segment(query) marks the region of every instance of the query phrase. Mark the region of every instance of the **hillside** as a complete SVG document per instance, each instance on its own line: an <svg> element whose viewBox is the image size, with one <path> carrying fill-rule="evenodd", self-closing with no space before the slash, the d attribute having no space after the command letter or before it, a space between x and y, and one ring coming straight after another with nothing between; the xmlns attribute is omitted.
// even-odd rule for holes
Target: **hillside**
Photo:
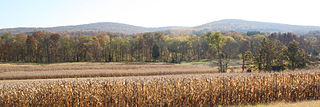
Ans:
<svg viewBox="0 0 320 107"><path fill-rule="evenodd" d="M320 30L320 27L316 26L303 26L293 25L274 23L262 22L250 21L235 19L224 19L226 20L221 20L208 23L199 26L191 27L177 27L179 26L161 27L153 28L147 27L143 27L126 24L109 22L94 23L70 26L49 27L47 28L14 28L0 29L0 33L10 32L13 33L19 33L30 32L35 30L54 31L93 31L112 32L132 34L132 33L151 32L158 31L169 32L169 34L197 34L209 31L232 31L245 32L250 31L273 32L293 32L297 33L302 34L308 33L309 31Z"/></svg>
<svg viewBox="0 0 320 107"><path fill-rule="evenodd" d="M78 25L70 26L49 27L47 28L31 28L33 27L28 28L26 27L14 28L0 29L0 33L10 32L13 33L20 33L29 32L37 30L52 31L96 31L109 32L126 33L130 34L135 33L147 32L160 31L172 29L177 28L182 28L180 27L175 27L175 26L151 28L137 26L126 24L110 22L102 22L98 23L95 23Z"/></svg>
<svg viewBox="0 0 320 107"><path fill-rule="evenodd" d="M235 19L227 19L223 20L220 20L194 27L193 28L197 30L204 31L234 31L243 32L252 31L271 32L288 32L303 33L307 33L310 31L316 30L320 30L320 27L318 26L303 26L293 25L274 23L262 22L250 21Z"/></svg>

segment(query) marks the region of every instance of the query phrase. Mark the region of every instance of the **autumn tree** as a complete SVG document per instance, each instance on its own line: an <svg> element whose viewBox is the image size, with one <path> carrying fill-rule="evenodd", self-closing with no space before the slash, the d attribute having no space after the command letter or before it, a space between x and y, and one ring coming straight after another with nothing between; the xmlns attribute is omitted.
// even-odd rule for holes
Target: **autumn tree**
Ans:
<svg viewBox="0 0 320 107"><path fill-rule="evenodd" d="M49 38L49 44L48 51L49 49L48 53L47 62L51 63L52 62L56 62L58 61L58 57L57 54L58 56L59 43L60 35L58 34L51 34Z"/></svg>
<svg viewBox="0 0 320 107"><path fill-rule="evenodd" d="M233 57L234 59L236 55L237 57L238 46L237 42L231 37L229 36L225 36L227 37L224 37L222 42L224 42L221 48L222 53L222 57L223 61L222 59L223 68L227 71L229 64L229 63Z"/></svg>
<svg viewBox="0 0 320 107"><path fill-rule="evenodd" d="M267 71L269 71L269 73L272 69L272 63L275 57L274 50L274 45L271 41L266 38L264 38L260 43L260 49L258 49L257 54L256 61L258 62L256 62L260 71L262 70Z"/></svg>
<svg viewBox="0 0 320 107"><path fill-rule="evenodd" d="M253 69L254 67L253 68L254 61L254 57L251 51L246 51L243 57L243 65L244 67L242 68L247 68L247 70L252 71L250 70L255 70Z"/></svg>
<svg viewBox="0 0 320 107"><path fill-rule="evenodd" d="M210 34L209 37L208 36L210 46L216 51L216 55L218 59L218 64L219 72L226 72L227 70L227 68L226 67L223 59L225 56L222 51L222 49L221 49L224 44L223 37L223 35L219 32L215 32L217 33Z"/></svg>
<svg viewBox="0 0 320 107"><path fill-rule="evenodd" d="M101 62L126 61L133 62L140 61L145 62L152 61L174 63L179 63L183 61L194 61L216 59L217 63L220 72L226 72L231 59L237 59L241 58L243 63L242 68L243 72L247 68L254 68L266 71L270 71L277 67L300 68L306 67L310 59L315 59L312 61L317 61L316 56L318 56L320 39L313 37L301 36L291 33L274 33L270 34L262 33L258 33L251 36L246 36L247 33L235 32L212 32L196 35L182 35L172 36L157 32L127 34L87 31L75 31L53 32L36 31L24 34L12 34L8 33L0 34L0 61L5 62L32 62L41 63L46 62L50 63L59 62L71 62L76 61ZM299 42L297 45L295 42Z"/></svg>
<svg viewBox="0 0 320 107"><path fill-rule="evenodd" d="M12 61L12 55L15 55L10 53L14 52L13 51L13 45L14 47L13 43L14 39L12 34L10 33L6 33L2 35L1 38L1 42L0 40L1 45L0 56L1 54L0 59L1 57L2 61L6 62L8 61Z"/></svg>
<svg viewBox="0 0 320 107"><path fill-rule="evenodd" d="M288 56L286 54L287 47L281 42L278 40L276 40L274 44L274 53L273 51L274 57L273 64L273 68L278 68L276 69L272 69L274 70L278 70L278 71L287 69L285 68L287 60L288 60Z"/></svg>
<svg viewBox="0 0 320 107"><path fill-rule="evenodd" d="M23 62L25 60L26 52L26 45L25 47L26 43L27 35L23 34L17 34L14 36L13 47L14 50L12 54L15 56L15 60L18 62Z"/></svg>
<svg viewBox="0 0 320 107"><path fill-rule="evenodd" d="M246 67L245 68L246 62L245 64L246 59L245 61L246 55L244 55L248 52L246 51L249 51L250 43L250 41L246 39L241 39L240 41L240 45L239 49L242 61L242 72L244 72L244 71ZM251 50L250 53L252 56Z"/></svg>
<svg viewBox="0 0 320 107"><path fill-rule="evenodd" d="M27 49L27 53L28 61L30 62L34 62L35 60L35 54L37 50L37 42L34 38L34 36L27 36L26 43Z"/></svg>
<svg viewBox="0 0 320 107"><path fill-rule="evenodd" d="M298 68L302 68L305 67L308 62L307 56L304 50L299 48L299 42L295 41L291 41L289 44L287 51L287 55L289 59L290 65L289 67L294 70L294 69Z"/></svg>
<svg viewBox="0 0 320 107"><path fill-rule="evenodd" d="M152 55L153 59L157 60L159 57L160 56L159 47L158 45L154 45L152 48Z"/></svg>
<svg viewBox="0 0 320 107"><path fill-rule="evenodd" d="M60 60L64 62L69 62L74 61L73 59L74 55L73 48L75 47L73 47L75 44L70 36L67 36L61 39L60 40L60 44L62 44L59 49L59 52Z"/></svg>
<svg viewBox="0 0 320 107"><path fill-rule="evenodd" d="M48 39L43 31L36 31L32 33L33 38L36 40L37 48L35 53L36 61L37 62L44 62L44 58L46 54L48 57L47 53L48 54L47 52L48 48L48 43L49 43Z"/></svg>
<svg viewBox="0 0 320 107"><path fill-rule="evenodd" d="M287 54L291 65L290 66L291 69L295 69L297 67L298 55L297 56L299 49L299 43L297 41L294 41L290 42L288 47Z"/></svg>

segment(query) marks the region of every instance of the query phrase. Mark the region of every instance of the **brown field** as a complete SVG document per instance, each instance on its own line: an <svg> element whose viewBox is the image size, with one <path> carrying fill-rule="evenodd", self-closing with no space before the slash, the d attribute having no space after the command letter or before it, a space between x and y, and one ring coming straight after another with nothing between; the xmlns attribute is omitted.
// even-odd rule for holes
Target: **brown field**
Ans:
<svg viewBox="0 0 320 107"><path fill-rule="evenodd" d="M179 65L159 63L150 63L144 64L134 63L130 64L120 63L62 63L60 64L36 65L20 64L22 65L16 64L0 64L0 80L28 79L38 79L61 78L73 78L96 77L110 77L133 76L141 76L162 75L188 74L214 73L218 69L207 66L201 65Z"/></svg>
<svg viewBox="0 0 320 107"><path fill-rule="evenodd" d="M128 106L204 106L231 105L246 105L267 104L275 102L298 102L308 100L320 100L320 74L319 70L305 70L301 71L276 73L224 73L202 74L161 75L157 76L139 76L117 77L84 78L74 79L56 79L22 80L4 80L0 81L0 106L109 106L117 106L121 107ZM47 69L43 68L39 72L45 71ZM165 65L168 66L176 66L174 65ZM33 72L31 71L23 71L26 72ZM183 67L181 69L187 69Z"/></svg>
<svg viewBox="0 0 320 107"><path fill-rule="evenodd" d="M320 107L320 100L311 100L309 101L292 102L279 102L267 104L250 105L244 106L242 107Z"/></svg>

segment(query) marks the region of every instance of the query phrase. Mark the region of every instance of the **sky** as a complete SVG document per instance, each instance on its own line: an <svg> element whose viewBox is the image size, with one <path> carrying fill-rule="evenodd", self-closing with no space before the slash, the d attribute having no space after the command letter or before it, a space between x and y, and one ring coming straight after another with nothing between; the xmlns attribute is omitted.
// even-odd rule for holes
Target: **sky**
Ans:
<svg viewBox="0 0 320 107"><path fill-rule="evenodd" d="M320 26L320 0L0 0L0 28L29 27L48 27L72 25L85 24L99 22L116 22L139 26L148 27L181 26L191 27L223 19L240 19L252 21L256 21L280 23L298 25L303 25Z"/></svg>

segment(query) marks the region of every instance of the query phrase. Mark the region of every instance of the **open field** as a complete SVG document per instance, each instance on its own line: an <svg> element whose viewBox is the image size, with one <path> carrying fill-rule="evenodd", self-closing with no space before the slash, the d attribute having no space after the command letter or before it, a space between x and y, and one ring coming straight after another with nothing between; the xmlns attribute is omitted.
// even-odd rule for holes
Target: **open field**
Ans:
<svg viewBox="0 0 320 107"><path fill-rule="evenodd" d="M27 105L32 106L98 106L172 106L198 106L221 105L245 105L266 104L276 102L298 102L306 100L320 100L320 74L319 70L306 70L304 71L287 72L277 73L224 73L202 74L163 75L155 76L140 76L118 77L111 77L68 79L50 79L28 80L4 80L0 81L0 106L23 106Z"/></svg>
<svg viewBox="0 0 320 107"><path fill-rule="evenodd" d="M145 64L133 63L129 64L121 63L61 63L59 64L49 64L45 65L45 64L40 65L26 64L0 64L0 80L27 79L37 79L60 78L73 78L96 77L111 77L132 76L139 76L162 75L186 74L188 74L214 73L218 69L207 66L201 65L178 65L159 63L149 63Z"/></svg>

